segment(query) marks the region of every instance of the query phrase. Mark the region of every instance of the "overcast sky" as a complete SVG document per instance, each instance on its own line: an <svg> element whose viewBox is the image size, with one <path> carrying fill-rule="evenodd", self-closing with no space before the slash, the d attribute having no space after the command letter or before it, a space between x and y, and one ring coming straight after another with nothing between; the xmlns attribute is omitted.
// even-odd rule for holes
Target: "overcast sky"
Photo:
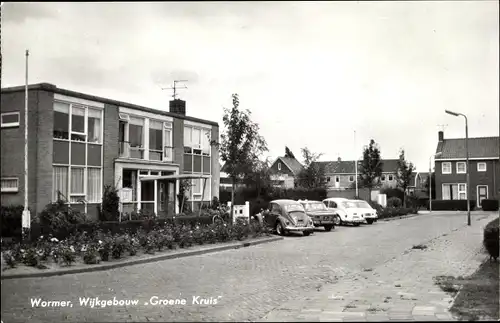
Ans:
<svg viewBox="0 0 500 323"><path fill-rule="evenodd" d="M363 146L373 139L381 145L382 158L397 158L399 149L403 147L419 171L427 171L429 157L436 149L438 125L445 125L445 138L464 137L464 119L445 115L444 108L468 114L470 137L499 136L499 1L384 2L329 2L139 3L4 3L2 7L2 87L24 85L24 50L30 49L29 83L49 82L59 87L160 109L168 110L169 92L160 88L171 86L173 79L188 79L188 90L180 90L180 98L187 100L187 115L219 122L222 128L222 107L231 107L231 93L239 93L242 108L250 110L269 146L268 156L274 158L285 153L285 144L298 156L301 147L308 146L312 151L324 153L322 160L353 159L361 155Z"/></svg>

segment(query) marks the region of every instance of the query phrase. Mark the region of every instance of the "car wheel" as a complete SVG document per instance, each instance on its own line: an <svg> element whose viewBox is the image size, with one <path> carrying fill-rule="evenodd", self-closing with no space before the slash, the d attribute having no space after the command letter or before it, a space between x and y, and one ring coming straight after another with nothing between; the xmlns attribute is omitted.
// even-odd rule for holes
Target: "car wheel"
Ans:
<svg viewBox="0 0 500 323"><path fill-rule="evenodd" d="M325 231L329 232L330 231L332 230L333 226L331 225L325 225L324 227Z"/></svg>
<svg viewBox="0 0 500 323"><path fill-rule="evenodd" d="M281 223L282 222L278 222L276 225L276 231L278 235L283 236L285 235L285 231Z"/></svg>
<svg viewBox="0 0 500 323"><path fill-rule="evenodd" d="M359 222L355 222L354 224L353 222L353 226L357 227L361 225L360 224Z"/></svg>
<svg viewBox="0 0 500 323"><path fill-rule="evenodd" d="M304 231L303 234L304 236L308 236L312 233L309 231Z"/></svg>
<svg viewBox="0 0 500 323"><path fill-rule="evenodd" d="M366 219L368 225L369 223L370 225L373 224L374 220L372 219Z"/></svg>
<svg viewBox="0 0 500 323"><path fill-rule="evenodd" d="M338 226L342 225L342 221L339 215L335 215L334 219L334 223L337 227Z"/></svg>

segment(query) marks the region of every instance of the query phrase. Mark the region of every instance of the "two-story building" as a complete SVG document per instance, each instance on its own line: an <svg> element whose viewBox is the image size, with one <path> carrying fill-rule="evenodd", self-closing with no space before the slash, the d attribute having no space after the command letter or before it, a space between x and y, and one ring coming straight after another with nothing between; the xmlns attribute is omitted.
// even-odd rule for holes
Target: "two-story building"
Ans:
<svg viewBox="0 0 500 323"><path fill-rule="evenodd" d="M169 112L154 109L59 88L52 84L42 83L28 86L28 196L30 209L38 213L49 203L62 198L72 206L85 212L95 219L103 196L103 187L107 185L128 193L124 199L123 211L146 209L160 215L178 213L179 205L176 197L179 192L179 179L164 180L167 175L199 174L200 178L192 179L188 197L194 211L204 201L209 201L219 194L219 157L217 148L210 145L211 138L219 139L218 123L187 116L185 101L176 99L170 102ZM3 205L24 203L24 136L25 86L1 89L1 196ZM202 177L208 178L203 196L203 182Z"/></svg>
<svg viewBox="0 0 500 323"><path fill-rule="evenodd" d="M344 190L353 188L355 185L356 176L355 161L345 161L338 157L338 161L326 161L316 162L319 166L324 168L324 172L326 179L326 185L328 190ZM396 187L397 183L396 177L398 165L398 159L384 159L382 162L382 174L380 179L376 179L376 182L380 182L380 187ZM362 161L358 161L358 176L360 173Z"/></svg>
<svg viewBox="0 0 500 323"><path fill-rule="evenodd" d="M275 187L281 187L286 189L290 189L295 187L296 182L300 174L304 167L295 157L286 156L282 157L279 157L271 164L270 169L270 177Z"/></svg>
<svg viewBox="0 0 500 323"><path fill-rule="evenodd" d="M466 175L467 171L465 138L451 139L445 139L443 131L438 132L438 142L436 150L435 171L436 199L441 200L448 200L465 199L476 200L478 207L483 199L495 199L499 197L500 171L500 137L488 137L468 138L469 159L470 197L467 197Z"/></svg>

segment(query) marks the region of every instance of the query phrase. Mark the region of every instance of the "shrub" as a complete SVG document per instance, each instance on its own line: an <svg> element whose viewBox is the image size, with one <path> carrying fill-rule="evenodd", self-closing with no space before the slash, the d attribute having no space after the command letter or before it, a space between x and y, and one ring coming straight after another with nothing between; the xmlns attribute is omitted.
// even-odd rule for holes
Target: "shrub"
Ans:
<svg viewBox="0 0 500 323"><path fill-rule="evenodd" d="M236 239L240 241L241 241L248 237L249 233L249 227L248 222L242 219L237 219L236 223L233 225L232 230L232 236Z"/></svg>
<svg viewBox="0 0 500 323"><path fill-rule="evenodd" d="M404 196L404 191L399 188L385 187L380 190L380 194L386 194L386 196L387 200L388 200L394 197L394 198L398 198L401 202L403 200Z"/></svg>
<svg viewBox="0 0 500 323"><path fill-rule="evenodd" d="M3 206L3 204L0 208L1 237L10 237L21 238L22 228L21 230L22 218L22 214L25 206L19 205L15 205Z"/></svg>
<svg viewBox="0 0 500 323"><path fill-rule="evenodd" d="M397 208L401 207L402 203L401 199L400 199L397 197L392 197L387 200L387 207L393 208Z"/></svg>
<svg viewBox="0 0 500 323"><path fill-rule="evenodd" d="M109 185L104 186L103 198L101 206L99 209L99 219L102 221L117 221L119 218L119 198L117 189Z"/></svg>
<svg viewBox="0 0 500 323"><path fill-rule="evenodd" d="M499 256L499 246L500 242L499 235L500 235L499 228L499 220L498 218L488 224L485 228L483 232L483 244L485 248L488 252L491 258L497 260Z"/></svg>
<svg viewBox="0 0 500 323"><path fill-rule="evenodd" d="M127 235L122 235L124 236L115 236L112 238L111 251L112 257L115 259L120 259L125 251L127 250L129 243L130 242L126 240Z"/></svg>
<svg viewBox="0 0 500 323"><path fill-rule="evenodd" d="M481 207L483 211L498 211L499 209L499 201L497 200L489 199L485 199L481 201Z"/></svg>
<svg viewBox="0 0 500 323"><path fill-rule="evenodd" d="M378 214L384 210L384 207L377 202L375 201L367 201L367 202L372 208L376 210Z"/></svg>
<svg viewBox="0 0 500 323"><path fill-rule="evenodd" d="M47 228L50 233L57 237L62 238L69 235L74 232L75 225L86 223L88 222L85 214L73 209L62 200L58 200L57 202L48 204L36 218L36 220L40 225L42 229L40 233L44 234Z"/></svg>
<svg viewBox="0 0 500 323"><path fill-rule="evenodd" d="M39 264L39 260L36 248L33 247L29 247L25 249L22 249L22 256L23 262L26 266L30 266L35 267Z"/></svg>
<svg viewBox="0 0 500 323"><path fill-rule="evenodd" d="M461 211L466 211L467 209L467 201L465 200L433 200L432 203L432 209L436 211L440 210ZM470 200L470 210L474 210L476 206L476 201L474 200Z"/></svg>
<svg viewBox="0 0 500 323"><path fill-rule="evenodd" d="M12 251L6 251L4 252L3 253L3 257L6 264L11 268L15 268L17 264L17 261L15 257L14 256Z"/></svg>
<svg viewBox="0 0 500 323"><path fill-rule="evenodd" d="M82 250L83 254L83 260L85 264L97 264L100 262L99 257L99 246L95 243L91 243L91 244L84 246Z"/></svg>

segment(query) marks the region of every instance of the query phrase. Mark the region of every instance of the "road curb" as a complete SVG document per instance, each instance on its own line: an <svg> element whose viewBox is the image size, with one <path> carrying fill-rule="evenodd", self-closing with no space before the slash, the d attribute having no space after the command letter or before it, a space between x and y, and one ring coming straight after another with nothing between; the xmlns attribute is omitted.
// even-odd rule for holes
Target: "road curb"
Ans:
<svg viewBox="0 0 500 323"><path fill-rule="evenodd" d="M384 219L380 219L377 221L391 221L401 219L405 219L414 217L416 216L423 215L425 214L412 214L408 215L400 216Z"/></svg>
<svg viewBox="0 0 500 323"><path fill-rule="evenodd" d="M188 250L180 252L155 256L148 258L132 260L127 260L117 263L103 264L81 268L59 270L51 272L42 272L15 274L1 274L1 280L25 278L36 278L56 276L71 274L75 274L93 272L102 271L135 265L155 262L172 259L181 258L198 255L229 250L234 249L238 249L277 241L285 239L282 237L269 237L247 242L237 242L229 244L230 245L217 246L200 250Z"/></svg>

